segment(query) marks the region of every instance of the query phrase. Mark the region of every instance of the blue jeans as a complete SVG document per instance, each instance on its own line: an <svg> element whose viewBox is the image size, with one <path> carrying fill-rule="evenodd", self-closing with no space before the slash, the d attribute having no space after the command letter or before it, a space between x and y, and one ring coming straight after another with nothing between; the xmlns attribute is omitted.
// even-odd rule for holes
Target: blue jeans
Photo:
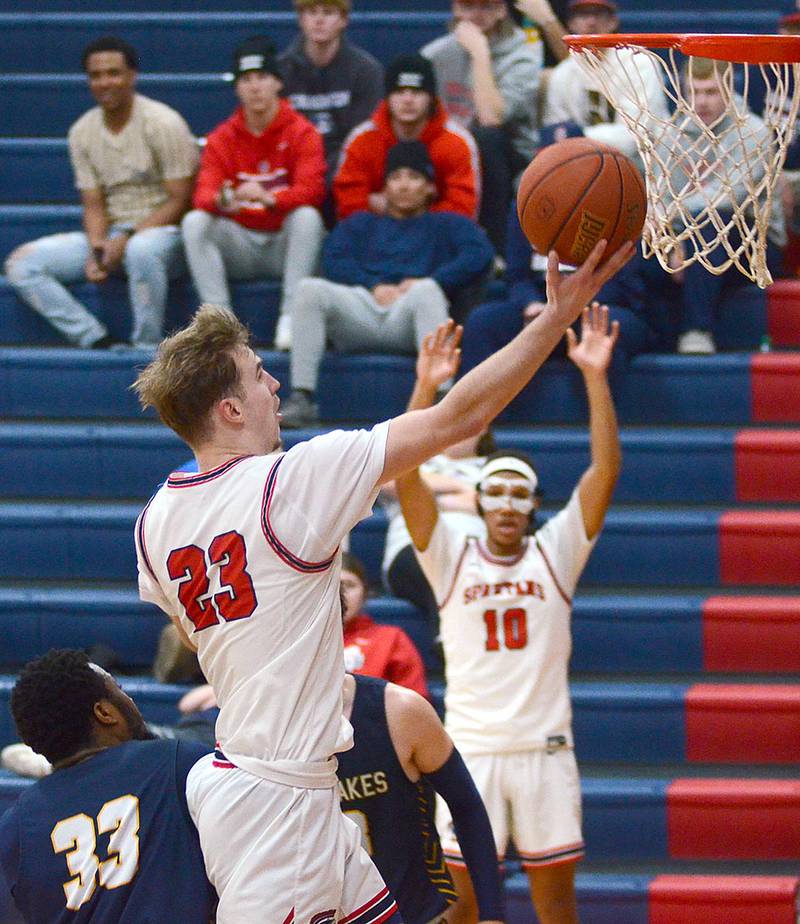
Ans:
<svg viewBox="0 0 800 924"><path fill-rule="evenodd" d="M108 334L105 326L80 303L65 286L85 281L85 265L89 255L89 242L84 232L77 231L47 236L20 246L9 255L6 262L6 272L9 282L22 301L47 320L70 342L81 347L88 347ZM127 277L133 324L131 343L138 347L153 346L161 340L169 280L186 271L180 232L177 226L163 226L144 230L132 235L126 247L123 264ZM112 226L108 237L117 236Z"/></svg>

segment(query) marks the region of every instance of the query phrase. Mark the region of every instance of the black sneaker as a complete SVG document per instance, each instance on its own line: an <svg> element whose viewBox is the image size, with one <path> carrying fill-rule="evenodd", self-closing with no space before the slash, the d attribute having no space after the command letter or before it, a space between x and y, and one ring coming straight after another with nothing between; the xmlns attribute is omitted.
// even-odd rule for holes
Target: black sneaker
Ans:
<svg viewBox="0 0 800 924"><path fill-rule="evenodd" d="M280 407L281 419L281 426L287 429L296 429L314 426L319 422L318 407L303 391L294 391Z"/></svg>

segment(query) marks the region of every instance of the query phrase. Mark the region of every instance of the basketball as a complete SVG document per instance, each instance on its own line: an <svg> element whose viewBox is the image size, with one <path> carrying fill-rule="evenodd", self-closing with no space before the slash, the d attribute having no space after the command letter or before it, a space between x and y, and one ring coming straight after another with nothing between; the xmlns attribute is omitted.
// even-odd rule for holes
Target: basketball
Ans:
<svg viewBox="0 0 800 924"><path fill-rule="evenodd" d="M619 151L584 137L566 139L542 149L522 174L517 197L517 210L522 229L535 250L544 256L554 249L562 263L578 266L586 259L596 243L604 237L608 242L604 260L625 243L640 238L647 207L644 181L633 162Z"/></svg>

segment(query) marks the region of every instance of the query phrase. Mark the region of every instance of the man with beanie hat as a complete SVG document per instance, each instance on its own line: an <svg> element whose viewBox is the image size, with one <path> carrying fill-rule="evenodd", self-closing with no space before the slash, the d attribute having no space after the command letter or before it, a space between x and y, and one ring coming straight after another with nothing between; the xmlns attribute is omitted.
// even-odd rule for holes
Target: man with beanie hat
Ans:
<svg viewBox="0 0 800 924"><path fill-rule="evenodd" d="M383 191L386 159L389 149L399 141L419 140L426 148L434 169L435 195L430 209L435 212L450 211L472 218L477 216L480 171L477 147L470 133L460 126L449 120L437 95L436 79L430 62L419 55L403 55L392 61L387 70L385 84L386 97L375 110L371 118L355 128L345 143L333 186L338 216L342 220L358 210L369 210L381 215L386 212L387 205Z"/></svg>
<svg viewBox="0 0 800 924"><path fill-rule="evenodd" d="M449 33L425 46L421 53L432 62L448 116L473 133L480 149L484 192L479 220L488 233L499 255L504 249L506 216L512 195L514 178L533 157L538 143L536 128L537 100L543 56L542 41L529 42L525 32L515 24L507 0L452 0L453 28Z"/></svg>
<svg viewBox="0 0 800 924"><path fill-rule="evenodd" d="M349 132L369 116L382 97L384 75L382 66L372 55L347 41L346 32L351 4L349 0L294 0L300 32L297 38L279 57L285 93L294 108L312 122L323 137L328 171L328 182L332 182L342 145Z"/></svg>
<svg viewBox="0 0 800 924"><path fill-rule="evenodd" d="M448 308L456 292L484 277L492 259L492 249L484 232L469 218L448 212L431 212L427 205L436 192L434 167L427 148L420 140L400 141L389 150L385 159L385 214L362 211L338 223L324 244L322 266L325 279L305 279L298 287L292 308L296 324L291 360L292 395L280 405L284 429L314 425L318 419L316 396L319 367L324 355L326 340L330 338L336 350L414 353L425 337L448 317Z"/></svg>
<svg viewBox="0 0 800 924"><path fill-rule="evenodd" d="M291 344L290 303L298 282L316 271L324 230L318 209L324 198L325 165L322 140L315 128L279 96L283 83L272 43L262 36L254 36L238 46L234 55L235 90L241 106L207 137L193 200L195 209L185 216L182 226L187 259L199 300L231 308L231 300L227 279L281 278L283 291L275 344L277 349L288 349Z"/></svg>

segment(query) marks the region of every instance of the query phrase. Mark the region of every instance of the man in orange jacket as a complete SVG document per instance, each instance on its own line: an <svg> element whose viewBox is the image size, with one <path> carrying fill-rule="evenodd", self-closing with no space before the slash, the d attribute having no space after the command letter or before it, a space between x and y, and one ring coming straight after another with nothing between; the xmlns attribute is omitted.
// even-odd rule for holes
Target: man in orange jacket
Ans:
<svg viewBox="0 0 800 924"><path fill-rule="evenodd" d="M194 209L185 216L182 227L188 264L200 301L232 308L227 278L248 279L267 277L282 279L283 291L276 340L278 350L291 347L291 326L288 308L297 282L316 271L324 230L318 208L324 199L326 166L322 138L312 124L278 96L283 86L272 42L257 35L243 42L234 53L235 90L241 106L208 136L193 198Z"/></svg>
<svg viewBox="0 0 800 924"><path fill-rule="evenodd" d="M437 95L436 82L431 63L421 55L402 55L391 63L386 72L386 99L379 104L371 118L355 128L345 142L333 187L338 217L342 219L357 211L367 210L382 214L387 210L383 193L386 155L398 141L418 140L426 146L435 172L436 195L430 211L451 211L475 219L478 209L480 168L477 148L471 133L449 119Z"/></svg>

